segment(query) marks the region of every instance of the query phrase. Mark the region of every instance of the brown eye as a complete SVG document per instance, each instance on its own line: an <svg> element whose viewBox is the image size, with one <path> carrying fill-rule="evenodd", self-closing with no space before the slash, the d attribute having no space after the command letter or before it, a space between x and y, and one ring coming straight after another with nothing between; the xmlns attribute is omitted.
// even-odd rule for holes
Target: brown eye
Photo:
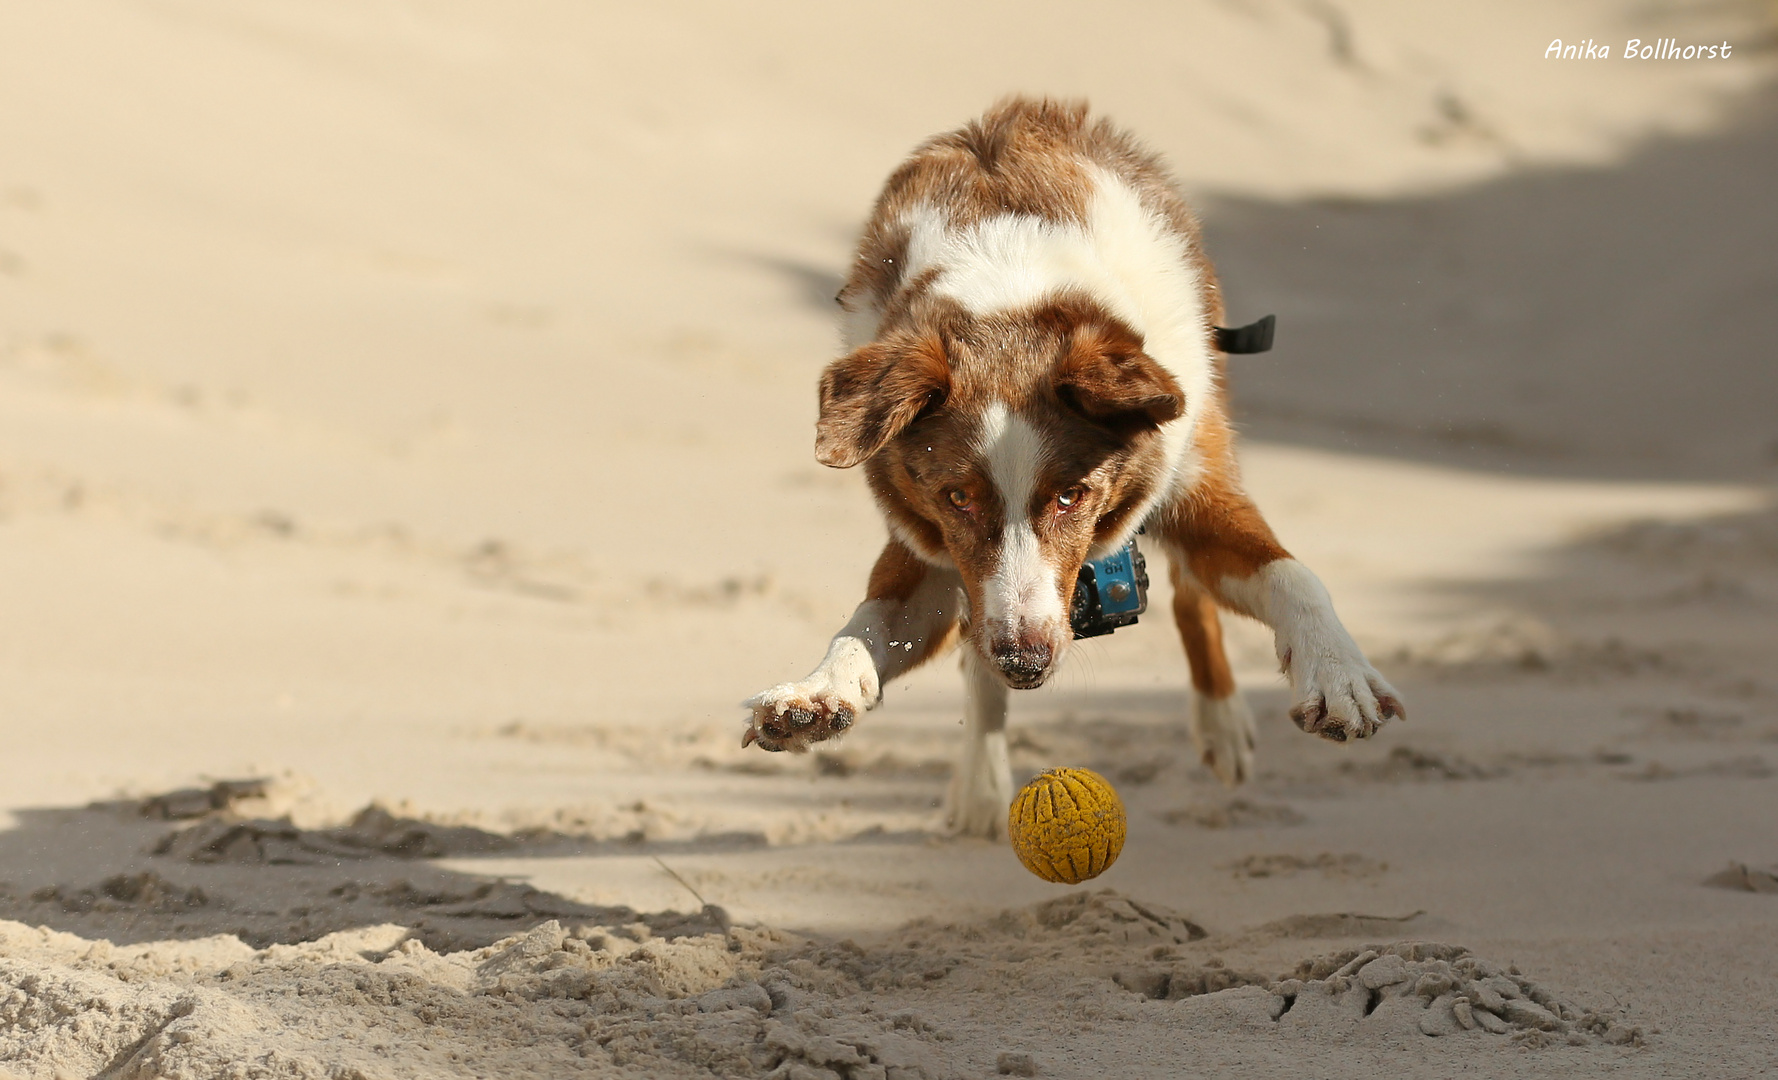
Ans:
<svg viewBox="0 0 1778 1080"><path fill-rule="evenodd" d="M1065 510L1072 507L1085 497L1085 489L1080 486L1074 486L1060 493L1056 498L1057 506Z"/></svg>
<svg viewBox="0 0 1778 1080"><path fill-rule="evenodd" d="M951 489L948 493L948 498L952 505L960 510L968 510L972 508L972 501L968 493L961 489Z"/></svg>

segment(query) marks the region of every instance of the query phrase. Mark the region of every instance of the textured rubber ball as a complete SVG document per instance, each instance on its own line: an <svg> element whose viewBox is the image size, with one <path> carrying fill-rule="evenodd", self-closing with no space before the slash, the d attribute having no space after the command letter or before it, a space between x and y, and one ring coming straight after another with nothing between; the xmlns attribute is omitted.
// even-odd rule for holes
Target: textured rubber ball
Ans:
<svg viewBox="0 0 1778 1080"><path fill-rule="evenodd" d="M1100 875L1117 860L1126 836L1126 813L1119 796L1107 780L1095 771L1077 768L1055 768L1038 775L1018 792L1009 809L1008 833L1011 846L1024 866L1036 875L1051 882L1076 884Z"/></svg>

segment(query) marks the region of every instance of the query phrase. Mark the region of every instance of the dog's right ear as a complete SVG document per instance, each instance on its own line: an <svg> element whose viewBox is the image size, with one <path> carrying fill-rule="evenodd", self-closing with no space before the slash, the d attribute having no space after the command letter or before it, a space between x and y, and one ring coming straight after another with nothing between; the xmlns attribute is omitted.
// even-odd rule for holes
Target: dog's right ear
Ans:
<svg viewBox="0 0 1778 1080"><path fill-rule="evenodd" d="M831 363L820 380L820 412L816 427L816 460L834 468L849 468L867 459L928 408L943 401L950 388L950 372L941 341L935 336L875 342Z"/></svg>

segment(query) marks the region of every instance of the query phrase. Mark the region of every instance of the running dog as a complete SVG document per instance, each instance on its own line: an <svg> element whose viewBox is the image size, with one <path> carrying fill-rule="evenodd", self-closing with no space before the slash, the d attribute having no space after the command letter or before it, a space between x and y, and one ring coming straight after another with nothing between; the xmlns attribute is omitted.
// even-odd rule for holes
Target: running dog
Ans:
<svg viewBox="0 0 1778 1080"><path fill-rule="evenodd" d="M1188 726L1202 759L1225 784L1238 784L1253 773L1254 726L1222 647L1218 605L1267 623L1295 699L1289 713L1300 728L1338 742L1370 736L1404 707L1343 627L1320 580L1282 547L1240 484L1215 329L1224 304L1194 216L1158 157L1083 104L1011 98L960 130L931 139L890 177L865 230L840 300L845 354L822 374L815 454L824 466L863 467L890 533L859 606L811 675L754 696L742 744L795 752L843 733L880 701L883 685L960 641L967 693L965 745L945 805L951 830L989 837L1003 831L1012 788L1004 727L1009 690L1043 685L1071 644L1070 605L1082 563L1120 549L1141 527L1169 557L1174 612L1195 685Z"/></svg>

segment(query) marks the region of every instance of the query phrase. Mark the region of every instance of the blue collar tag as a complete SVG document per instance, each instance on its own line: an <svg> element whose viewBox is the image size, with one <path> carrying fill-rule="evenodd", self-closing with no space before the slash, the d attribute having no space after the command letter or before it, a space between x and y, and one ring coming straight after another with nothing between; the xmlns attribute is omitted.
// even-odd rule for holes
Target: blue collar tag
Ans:
<svg viewBox="0 0 1778 1080"><path fill-rule="evenodd" d="M1123 626L1134 624L1146 608L1146 595L1149 581L1143 556L1133 540L1123 547L1100 559L1089 561L1082 566L1076 585L1069 620L1076 639L1104 636Z"/></svg>

